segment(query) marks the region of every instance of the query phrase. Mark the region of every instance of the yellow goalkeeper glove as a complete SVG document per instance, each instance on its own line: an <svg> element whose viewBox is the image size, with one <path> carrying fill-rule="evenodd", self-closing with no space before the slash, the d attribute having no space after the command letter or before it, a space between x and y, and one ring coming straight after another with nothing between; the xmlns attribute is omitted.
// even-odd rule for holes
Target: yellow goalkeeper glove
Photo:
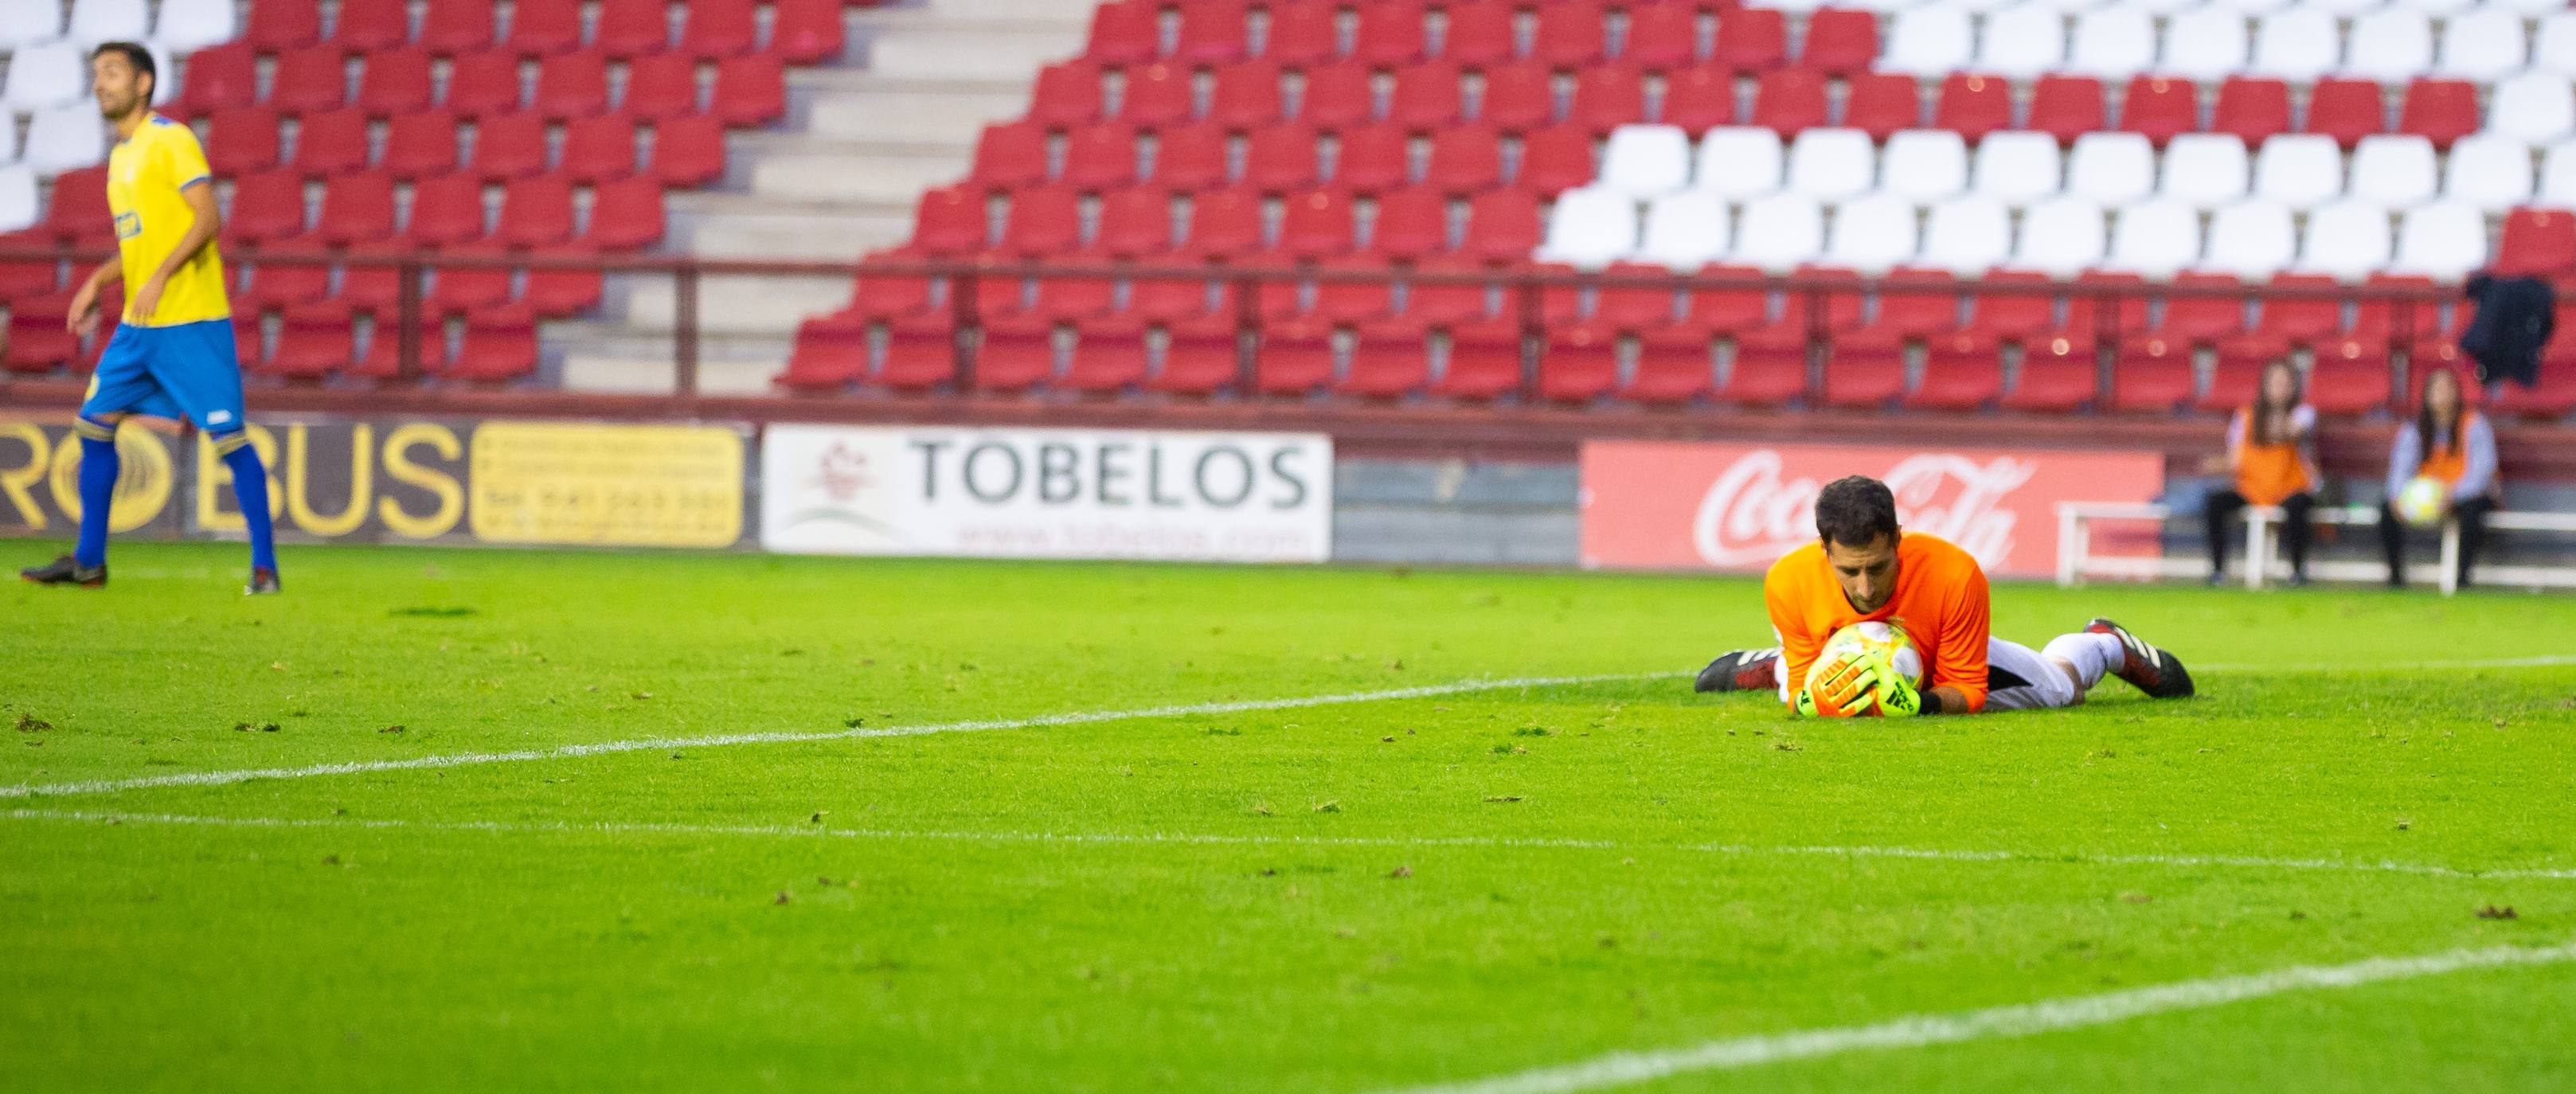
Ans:
<svg viewBox="0 0 2576 1094"><path fill-rule="evenodd" d="M1917 716L1923 714L1923 700L1918 687L1901 673L1897 672L1885 653L1874 653L1867 658L1865 673L1870 678L1881 716Z"/></svg>

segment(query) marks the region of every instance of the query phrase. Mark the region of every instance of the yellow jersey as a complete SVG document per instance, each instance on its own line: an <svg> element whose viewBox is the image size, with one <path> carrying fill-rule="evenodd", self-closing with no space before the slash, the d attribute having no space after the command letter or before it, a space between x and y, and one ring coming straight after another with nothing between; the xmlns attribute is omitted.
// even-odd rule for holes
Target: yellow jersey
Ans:
<svg viewBox="0 0 2576 1094"><path fill-rule="evenodd" d="M210 170L198 140L189 128L153 113L109 153L108 198L118 240L127 303L123 323L156 327L230 318L222 265L216 243L212 240L168 276L154 315L138 317L133 310L133 296L174 250L196 219L181 190L192 184L212 185Z"/></svg>

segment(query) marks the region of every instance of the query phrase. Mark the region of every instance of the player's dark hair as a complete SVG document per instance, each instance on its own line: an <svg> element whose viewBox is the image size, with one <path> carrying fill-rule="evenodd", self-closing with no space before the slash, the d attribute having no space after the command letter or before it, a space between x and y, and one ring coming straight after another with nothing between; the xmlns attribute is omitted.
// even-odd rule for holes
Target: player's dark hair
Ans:
<svg viewBox="0 0 2576 1094"><path fill-rule="evenodd" d="M147 108L151 96L158 91L157 65L150 51L141 44L124 41L111 41L100 44L91 54L91 60L110 53L121 55L138 74L151 79L151 84L145 93Z"/></svg>
<svg viewBox="0 0 2576 1094"><path fill-rule="evenodd" d="M2251 410L2250 439L2255 446L2266 446L2279 443L2281 438L2273 435L2273 424L2294 410L2304 400L2304 380L2295 366L2285 359L2277 359L2266 365L2258 381L2255 401ZM2291 378L2291 393L2286 402L2276 403L2269 397L2269 378L2275 370L2286 370Z"/></svg>
<svg viewBox="0 0 2576 1094"><path fill-rule="evenodd" d="M1848 547L1866 546L1885 536L1892 542L1898 534L1897 515L1892 493L1884 483L1868 477L1855 475L1836 480L1824 487L1818 496L1815 508L1816 526L1820 539L1828 546L1838 544Z"/></svg>
<svg viewBox="0 0 2576 1094"><path fill-rule="evenodd" d="M2467 394L2455 370L2437 367L2428 369L2419 386L2418 401L2418 422L2419 450L2425 460L2433 456L2437 435L2437 426L2430 404L2429 393L2436 376L2449 374L2454 394L2453 418L2449 423L2449 443L2442 451L2446 453L2456 453L2465 443L2463 426L2468 410Z"/></svg>

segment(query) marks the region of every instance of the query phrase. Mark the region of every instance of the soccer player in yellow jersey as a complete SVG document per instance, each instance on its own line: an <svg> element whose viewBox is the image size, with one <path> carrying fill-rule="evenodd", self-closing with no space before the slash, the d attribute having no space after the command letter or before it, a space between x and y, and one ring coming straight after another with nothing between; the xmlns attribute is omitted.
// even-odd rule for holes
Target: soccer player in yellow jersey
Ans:
<svg viewBox="0 0 2576 1094"><path fill-rule="evenodd" d="M245 430L242 387L216 235L221 227L208 163L192 131L149 110L158 75L151 53L135 43L112 42L99 46L92 56L93 96L119 139L109 158L108 196L120 252L88 277L73 299L69 325L79 335L95 329L99 294L111 281L123 280L126 299L121 321L104 350L74 426L83 446L78 478L82 512L75 553L21 573L25 580L42 583L104 586L107 523L120 466L113 441L117 427L131 413L187 419L204 431L229 468L252 548L252 574L246 593L279 591L265 469Z"/></svg>

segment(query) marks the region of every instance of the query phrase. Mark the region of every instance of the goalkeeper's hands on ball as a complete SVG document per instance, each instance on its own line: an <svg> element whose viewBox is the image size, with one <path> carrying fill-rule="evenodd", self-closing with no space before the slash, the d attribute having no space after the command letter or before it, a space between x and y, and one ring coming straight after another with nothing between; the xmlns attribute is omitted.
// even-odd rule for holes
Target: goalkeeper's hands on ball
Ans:
<svg viewBox="0 0 2576 1094"><path fill-rule="evenodd" d="M1923 713L1923 698L1917 685L1895 669L1887 654L1874 652L1836 664L1829 675L1813 679L1798 693L1795 708L1800 715L1815 716L1817 712L1816 691L1821 688L1829 705L1838 710L1851 711L1865 699L1874 700L1878 713L1884 716L1917 716Z"/></svg>

